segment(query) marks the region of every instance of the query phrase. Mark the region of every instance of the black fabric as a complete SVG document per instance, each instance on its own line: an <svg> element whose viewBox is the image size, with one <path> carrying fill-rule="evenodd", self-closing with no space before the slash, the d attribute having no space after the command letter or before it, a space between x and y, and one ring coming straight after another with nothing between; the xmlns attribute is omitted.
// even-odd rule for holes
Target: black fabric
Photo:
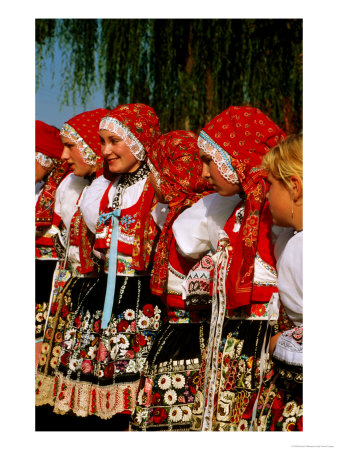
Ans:
<svg viewBox="0 0 338 450"><path fill-rule="evenodd" d="M37 304L48 303L51 291L52 286L52 282L53 276L57 261L55 260L41 260L35 259L35 298Z"/></svg>
<svg viewBox="0 0 338 450"><path fill-rule="evenodd" d="M200 337L202 331L203 340L206 345L209 333L209 324L205 322L203 323L183 323L179 324L167 323L163 324L158 334L155 339L147 360L149 365L158 364L165 361L171 360L177 360L201 358Z"/></svg>
<svg viewBox="0 0 338 450"><path fill-rule="evenodd" d="M45 327L45 323L47 315L49 304L50 296L52 288L53 277L55 269L57 262L56 260L41 260L35 259L35 340L42 340Z"/></svg>
<svg viewBox="0 0 338 450"><path fill-rule="evenodd" d="M71 290L72 305L73 303L72 311L75 313L76 312L81 315L85 313L86 310L88 310L92 313L97 310L103 308L103 303L106 290L107 280L107 275L103 273L97 278L75 278L71 285L69 287L67 294Z"/></svg>

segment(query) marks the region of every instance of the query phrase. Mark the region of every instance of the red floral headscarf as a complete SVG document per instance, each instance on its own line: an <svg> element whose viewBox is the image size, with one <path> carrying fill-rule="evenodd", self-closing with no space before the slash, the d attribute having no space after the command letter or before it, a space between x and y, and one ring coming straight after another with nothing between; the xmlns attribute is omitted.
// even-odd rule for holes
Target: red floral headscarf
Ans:
<svg viewBox="0 0 338 450"><path fill-rule="evenodd" d="M191 206L202 197L211 193L209 184L201 177L202 169L202 163L199 157L199 153L197 143L197 137L193 132L185 131L174 131L164 135L159 138L150 150L148 154L149 164L155 176L159 181L159 187L164 198L170 209L168 214L159 239L154 262L154 268L151 281L151 289L154 294L159 295L163 294L167 278L169 250L171 241L173 237L172 226L173 222L183 210Z"/></svg>
<svg viewBox="0 0 338 450"><path fill-rule="evenodd" d="M75 116L67 121L62 127L59 133L75 142L82 155L84 162L89 165L94 165L98 163L102 163L101 148L100 139L98 134L100 121L110 111L109 110L102 108L84 112Z"/></svg>
<svg viewBox="0 0 338 450"><path fill-rule="evenodd" d="M160 130L159 119L154 110L149 106L139 103L133 104L119 105L108 113L102 120L100 124L100 129L106 129L118 135L123 139L130 149L135 158L141 161L145 159L146 152L148 152L151 146L160 135Z"/></svg>
<svg viewBox="0 0 338 450"><path fill-rule="evenodd" d="M270 119L258 109L251 107L241 107L231 106L213 119L202 130L198 140L199 147L211 154L210 148L216 149L215 154L211 155L225 179L228 179L226 174L231 174L231 169L235 171L238 181L229 181L240 183L246 196L245 205L245 211L236 246L226 282L227 288L227 308L230 309L251 304L252 284L254 272L254 262L259 238L269 240L269 236L259 234L261 216L265 202L265 197L267 188L265 180L267 173L259 168L263 156L280 141L285 137L285 133ZM227 168L223 164L223 160Z"/></svg>

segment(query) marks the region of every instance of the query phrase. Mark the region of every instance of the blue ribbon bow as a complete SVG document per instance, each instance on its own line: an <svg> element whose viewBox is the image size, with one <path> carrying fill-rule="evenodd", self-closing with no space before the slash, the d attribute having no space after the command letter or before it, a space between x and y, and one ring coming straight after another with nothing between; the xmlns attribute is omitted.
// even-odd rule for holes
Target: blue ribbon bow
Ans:
<svg viewBox="0 0 338 450"><path fill-rule="evenodd" d="M110 218L114 217L119 218L120 216L121 210L119 209L114 209L114 210L108 213L101 213L98 219L98 226L102 226L101 225L106 223Z"/></svg>

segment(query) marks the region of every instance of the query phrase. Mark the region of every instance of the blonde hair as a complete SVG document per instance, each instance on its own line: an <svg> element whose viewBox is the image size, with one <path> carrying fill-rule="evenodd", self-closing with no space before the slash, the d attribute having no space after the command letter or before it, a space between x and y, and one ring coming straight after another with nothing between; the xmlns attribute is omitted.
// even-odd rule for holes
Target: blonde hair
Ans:
<svg viewBox="0 0 338 450"><path fill-rule="evenodd" d="M290 179L291 176L296 175L303 181L303 135L289 135L286 139L282 141L268 152L263 158L261 167L269 172L277 179L283 182L286 186L291 188Z"/></svg>

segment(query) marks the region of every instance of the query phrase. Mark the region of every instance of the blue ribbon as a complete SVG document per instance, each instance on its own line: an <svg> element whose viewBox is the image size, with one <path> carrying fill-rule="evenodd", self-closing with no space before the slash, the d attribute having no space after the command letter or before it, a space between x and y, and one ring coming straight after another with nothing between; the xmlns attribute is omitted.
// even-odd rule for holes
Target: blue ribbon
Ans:
<svg viewBox="0 0 338 450"><path fill-rule="evenodd" d="M114 301L116 280L117 260L117 246L118 242L119 222L119 218L121 213L121 209L116 209L109 213L104 213L99 216L98 225L105 223L111 218L112 220L112 229L110 250L109 254L108 271L108 275L106 292L103 311L101 327L102 329L106 329L110 320L113 308Z"/></svg>
<svg viewBox="0 0 338 450"><path fill-rule="evenodd" d="M98 219L98 226L102 226L101 225L106 223L107 221L113 217L120 217L120 212L122 212L118 209L116 209L108 213L101 213Z"/></svg>

